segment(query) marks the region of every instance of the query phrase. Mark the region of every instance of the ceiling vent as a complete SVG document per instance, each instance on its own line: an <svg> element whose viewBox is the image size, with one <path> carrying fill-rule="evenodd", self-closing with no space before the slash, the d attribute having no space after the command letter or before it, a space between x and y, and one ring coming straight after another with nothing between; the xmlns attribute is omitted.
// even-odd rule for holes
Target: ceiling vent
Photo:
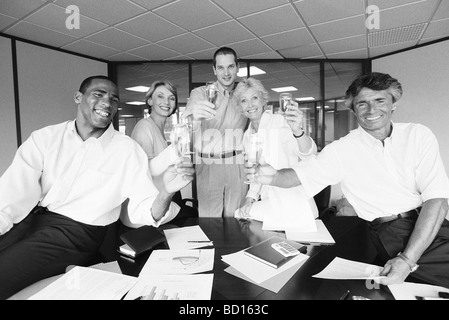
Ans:
<svg viewBox="0 0 449 320"><path fill-rule="evenodd" d="M406 42L419 40L428 23L419 23L421 24L416 24L402 27L384 30L375 31L368 34L368 45L370 48L395 44Z"/></svg>

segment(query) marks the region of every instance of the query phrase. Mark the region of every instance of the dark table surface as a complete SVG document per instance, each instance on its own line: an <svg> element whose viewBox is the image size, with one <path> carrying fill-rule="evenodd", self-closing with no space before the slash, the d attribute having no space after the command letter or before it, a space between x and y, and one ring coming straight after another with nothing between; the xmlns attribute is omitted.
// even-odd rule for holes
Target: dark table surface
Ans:
<svg viewBox="0 0 449 320"><path fill-rule="evenodd" d="M246 222L231 218L189 218L165 225L159 229L198 225L213 242L215 250L215 258L213 271L214 279L212 293L212 300L338 300L348 289L351 296L362 296L374 300L393 300L394 298L387 287L375 283L369 280L334 280L314 278L311 276L321 271L336 257L378 265L375 250L369 239L366 223L357 217L331 217L323 220L337 244L320 246L312 245L307 245L307 253L310 257L293 276L278 293L276 293L232 275L223 270L229 266L220 259L224 255L234 253L253 245L273 235L285 237L284 232L262 231L262 223L257 221ZM125 258L117 253L116 258L124 274L137 276L151 253L151 250L134 260ZM154 249L165 249L169 247L166 242Z"/></svg>

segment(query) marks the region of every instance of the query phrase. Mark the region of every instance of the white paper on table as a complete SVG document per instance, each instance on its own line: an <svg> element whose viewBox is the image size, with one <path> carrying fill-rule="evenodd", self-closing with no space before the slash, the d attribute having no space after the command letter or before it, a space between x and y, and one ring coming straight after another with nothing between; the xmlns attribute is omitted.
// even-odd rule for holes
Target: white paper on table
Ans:
<svg viewBox="0 0 449 320"><path fill-rule="evenodd" d="M428 300L444 300L448 301L448 299L443 299L439 297L438 292L445 292L449 293L449 288L438 286L425 284L413 283L409 282L405 282L401 284L397 284L387 285L396 300L418 300L416 296L424 297Z"/></svg>
<svg viewBox="0 0 449 320"><path fill-rule="evenodd" d="M327 279L374 279L385 278L379 275L383 268L379 266L374 265L335 257L322 271L312 277Z"/></svg>
<svg viewBox="0 0 449 320"><path fill-rule="evenodd" d="M262 287L275 293L278 293L282 288L299 269L307 259L304 259L298 263L291 266L285 270L278 274L260 283L256 283L244 274L238 271L238 270L231 266L225 269L225 271L235 276Z"/></svg>
<svg viewBox="0 0 449 320"><path fill-rule="evenodd" d="M139 276L150 274L192 274L210 271L213 270L215 249L176 249L164 250L153 250L151 254L140 272Z"/></svg>
<svg viewBox="0 0 449 320"><path fill-rule="evenodd" d="M90 268L95 268L100 270L112 272L120 274L122 274L121 268L120 267L118 263L118 261L111 261L113 262L101 263L100 263L90 266Z"/></svg>
<svg viewBox="0 0 449 320"><path fill-rule="evenodd" d="M124 299L125 300L134 300L139 297L142 297L141 300L210 300L212 291L213 279L213 274L198 274L194 275L149 275L139 276L138 281L134 287L128 292Z"/></svg>
<svg viewBox="0 0 449 320"><path fill-rule="evenodd" d="M257 284L260 284L265 281L275 276L280 274L286 270L298 264L303 263L310 257L306 255L301 253L290 260L277 269L272 267L249 256L244 253L244 249L235 253L222 256L223 261L231 266L235 269L240 272L253 281Z"/></svg>
<svg viewBox="0 0 449 320"><path fill-rule="evenodd" d="M334 239L321 219L315 219L317 230L316 232L302 232L298 230L294 229L285 229L286 238L292 240L302 243L307 244L336 244Z"/></svg>
<svg viewBox="0 0 449 320"><path fill-rule="evenodd" d="M183 227L164 230L167 242L170 249L192 249L204 247L213 245L213 242L211 241L200 227L198 224L194 226ZM200 241L199 243L193 241Z"/></svg>
<svg viewBox="0 0 449 320"><path fill-rule="evenodd" d="M137 278L125 275L93 268L76 266L46 287L28 299L33 300L119 300L137 283Z"/></svg>
<svg viewBox="0 0 449 320"><path fill-rule="evenodd" d="M303 232L316 232L317 230L315 220L317 213L312 208L316 208L316 206L312 199L307 196L302 186L291 188L279 188L271 187L267 189L267 200L260 202L265 205L259 208L255 207L254 210L263 210L263 223L262 230L285 230L291 228ZM261 213L253 213L256 215L261 215Z"/></svg>

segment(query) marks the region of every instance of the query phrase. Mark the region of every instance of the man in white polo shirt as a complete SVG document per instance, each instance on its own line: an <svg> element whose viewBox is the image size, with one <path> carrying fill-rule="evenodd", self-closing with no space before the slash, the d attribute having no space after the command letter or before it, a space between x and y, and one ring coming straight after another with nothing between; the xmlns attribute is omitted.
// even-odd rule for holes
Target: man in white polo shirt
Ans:
<svg viewBox="0 0 449 320"><path fill-rule="evenodd" d="M284 169L277 171L267 165L246 169L247 177L253 181L280 187L290 187L302 184L310 198L329 185L341 184L342 192L354 208L358 216L368 222L373 242L385 264L382 274L387 277L379 281L384 284L402 283L413 272L413 277L437 285L449 287L449 222L445 219L448 209L449 181L441 159L437 140L431 131L423 125L411 123L393 123L391 117L402 94L401 84L389 75L382 73L373 73L357 77L346 91L346 102L357 118L359 127L344 137L326 146L318 156L302 161L294 169Z"/></svg>

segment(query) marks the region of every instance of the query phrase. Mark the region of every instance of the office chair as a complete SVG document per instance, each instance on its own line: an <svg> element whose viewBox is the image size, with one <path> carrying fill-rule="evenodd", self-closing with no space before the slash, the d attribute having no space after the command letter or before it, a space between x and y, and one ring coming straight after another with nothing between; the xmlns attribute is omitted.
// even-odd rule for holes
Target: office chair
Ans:
<svg viewBox="0 0 449 320"><path fill-rule="evenodd" d="M326 216L333 215L335 215L334 207L329 207L331 194L331 185L328 186L324 188L324 189L314 196L314 200L317 206L319 214L320 219Z"/></svg>

